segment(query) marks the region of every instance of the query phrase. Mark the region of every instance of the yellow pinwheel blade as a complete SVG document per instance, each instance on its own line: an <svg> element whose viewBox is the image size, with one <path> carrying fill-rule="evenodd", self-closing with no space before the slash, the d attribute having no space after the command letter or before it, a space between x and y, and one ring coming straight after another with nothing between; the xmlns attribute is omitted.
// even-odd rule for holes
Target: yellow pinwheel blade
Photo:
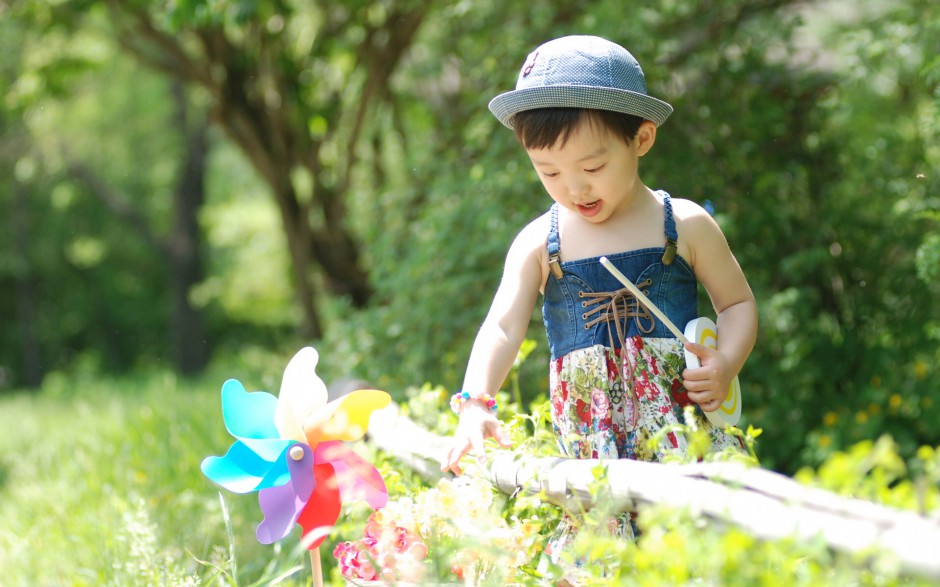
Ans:
<svg viewBox="0 0 940 587"><path fill-rule="evenodd" d="M310 415L303 425L308 444L313 447L318 443L331 440L354 441L363 437L366 432L372 412L385 407L392 401L387 392L378 390L358 390L330 402L316 413Z"/></svg>

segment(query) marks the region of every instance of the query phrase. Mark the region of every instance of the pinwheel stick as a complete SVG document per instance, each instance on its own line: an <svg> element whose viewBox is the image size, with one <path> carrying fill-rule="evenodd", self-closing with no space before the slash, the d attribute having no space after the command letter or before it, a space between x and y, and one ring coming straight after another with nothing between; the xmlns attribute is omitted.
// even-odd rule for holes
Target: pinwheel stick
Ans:
<svg viewBox="0 0 940 587"><path fill-rule="evenodd" d="M323 587L322 565L320 557L319 546L310 551L311 565L313 580L313 587Z"/></svg>
<svg viewBox="0 0 940 587"><path fill-rule="evenodd" d="M311 568L313 583L313 587L323 587L322 565L318 546L310 551ZM294 445L288 452L290 458L296 461L302 460L304 456L304 450L298 445Z"/></svg>
<svg viewBox="0 0 940 587"><path fill-rule="evenodd" d="M684 344L688 344L688 340L684 335L658 307L649 300L647 296L610 262L606 256L600 257L600 263L619 281L651 312Z"/></svg>

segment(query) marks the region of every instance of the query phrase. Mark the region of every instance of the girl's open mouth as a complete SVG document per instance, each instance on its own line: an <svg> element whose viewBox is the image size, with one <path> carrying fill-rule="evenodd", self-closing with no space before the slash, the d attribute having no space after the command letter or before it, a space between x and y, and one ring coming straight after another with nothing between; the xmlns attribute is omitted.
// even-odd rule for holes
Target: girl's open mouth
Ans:
<svg viewBox="0 0 940 587"><path fill-rule="evenodd" d="M600 209L601 204L601 200L597 200L591 203L583 204L578 204L577 207L580 213L585 216L592 216L597 213Z"/></svg>

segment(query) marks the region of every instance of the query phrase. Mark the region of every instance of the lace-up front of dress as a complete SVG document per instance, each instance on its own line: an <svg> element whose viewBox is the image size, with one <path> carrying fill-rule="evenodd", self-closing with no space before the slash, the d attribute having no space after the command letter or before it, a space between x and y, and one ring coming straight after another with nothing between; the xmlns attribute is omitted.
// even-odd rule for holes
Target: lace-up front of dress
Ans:
<svg viewBox="0 0 940 587"><path fill-rule="evenodd" d="M609 329L608 333L609 339L619 341L622 347L624 339L624 320L631 318L635 320L636 327L644 334L651 334L655 325L651 312L637 300L635 296L626 287L614 292L603 292L599 293L579 291L579 297L587 299L580 304L586 308L593 308L581 315L583 319L593 318L584 325L585 331L599 323L604 322L616 329L616 337L612 337ZM637 286L641 288L652 284L650 279Z"/></svg>

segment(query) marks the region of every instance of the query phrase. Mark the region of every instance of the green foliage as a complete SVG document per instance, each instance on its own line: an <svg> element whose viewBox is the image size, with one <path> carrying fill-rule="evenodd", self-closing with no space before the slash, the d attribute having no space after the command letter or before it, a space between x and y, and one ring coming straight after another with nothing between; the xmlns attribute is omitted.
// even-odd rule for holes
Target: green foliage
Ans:
<svg viewBox="0 0 940 587"><path fill-rule="evenodd" d="M899 456L896 443L888 436L883 436L876 441L864 441L852 446L847 452L835 452L819 469L815 474L809 469L803 469L797 473L796 479L840 494L887 505L900 509L916 511L924 515L929 515L940 510L940 452L929 446L920 446L909 463Z"/></svg>
<svg viewBox="0 0 940 587"><path fill-rule="evenodd" d="M641 59L651 90L671 100L677 112L662 129L652 156L645 158L643 176L649 184L700 202L710 200L758 298L761 315L760 341L743 373L746 422L766 430L761 459L770 468L792 472L804 463L819 463L833 451L886 431L893 434L904 455L937 438L930 424L938 415L935 396L938 359L937 296L925 294L937 287L931 276L935 221L926 212L937 209L937 177L924 171L938 167L936 77L930 68L936 7L914 1L893 7L870 4L851 22L810 9L786 12L756 12L725 28L742 5L726 1L706 11L664 1L658 11L640 11L627 22L614 16L621 6L599 2L569 18L564 33L574 28L621 40ZM371 191L364 194L364 230L379 298L373 307L352 315L342 311L342 328L332 330L327 340L352 371L396 391L420 378L458 388L469 347L497 284L504 254L515 232L549 205L518 146L481 105L490 97L512 85L516 68L463 35L496 19L485 2L463 15L458 31L442 25L424 30L421 48L401 72L408 108L402 110L404 135L395 135L387 186L377 206ZM506 42L499 54L522 56L535 43L554 34L551 16L499 5L499 17ZM506 390L521 388L524 402L545 390L546 348L542 344L518 381L507 381ZM539 341L540 319L536 311L529 336ZM447 86L451 72L460 72L461 85ZM437 139L426 144L413 138L429 134ZM441 38L449 39L445 50L434 49ZM702 314L713 314L704 295ZM722 31L702 39L699 31Z"/></svg>
<svg viewBox="0 0 940 587"><path fill-rule="evenodd" d="M319 300L328 335L320 345L329 378L360 376L400 397L427 381L453 391L459 386L471 343L498 282L506 249L517 231L550 204L519 147L484 107L489 98L513 85L518 65L535 43L573 31L604 35L629 47L643 65L651 91L676 106L641 171L646 183L699 202L709 200L759 300L761 326L759 343L742 374L745 422L765 430L759 456L766 467L787 472L818 465L840 450L890 434L905 459L937 441L940 324L938 211L940 207L940 12L930 0L812 5L724 0L702 4L665 0L635 9L625 20L622 2L431 2L415 41L391 77L389 92L363 113L361 140L348 151L339 146L352 131L355 116L340 116L330 97L339 91L350 102L366 77L357 53L371 28L412 3L359 1L320 6L300 2L186 0L168 3L127 2L187 41L186 50L206 49L190 35L219 26L246 69L266 62L285 84L278 96L304 114L285 123L308 130L302 140L325 138L321 176L290 173L293 185L336 184L347 161L355 161L343 205L362 250L376 295L363 310L342 296ZM16 190L25 195L29 250L17 250L12 230L0 230L0 319L12 325L18 321L17 286L33 279L42 363L46 370L113 371L160 361L167 355L167 272L160 256L63 173L61 147L81 157L133 200L156 231L170 224L169 189L177 170L180 138L169 131L168 78L127 57L126 22L104 2L20 0L0 7L0 175L14 180L0 183L0 218L13 218ZM293 298L287 250L267 188L235 145L216 135L203 222L210 276L190 294L209 314L221 358L263 364L265 352L296 345L294 329L301 315ZM528 336L539 343L506 386L501 403L538 405L547 386L546 351L537 310ZM13 327L0 331L0 387L20 374L22 335ZM332 37L314 37L312 24L345 23ZM205 106L215 98L189 89L193 103ZM317 292L329 290L329 281L316 274ZM713 313L702 295L702 314Z"/></svg>

